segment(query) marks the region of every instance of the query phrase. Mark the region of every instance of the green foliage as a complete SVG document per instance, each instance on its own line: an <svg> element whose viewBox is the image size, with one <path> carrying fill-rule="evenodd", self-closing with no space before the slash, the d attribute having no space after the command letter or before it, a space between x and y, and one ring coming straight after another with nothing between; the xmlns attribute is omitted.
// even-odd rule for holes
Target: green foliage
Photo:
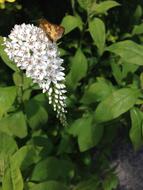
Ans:
<svg viewBox="0 0 143 190"><path fill-rule="evenodd" d="M132 125L130 131L130 137L132 142L135 149L136 150L140 148L143 144L142 132L143 128L142 130L143 125L142 127L143 123L143 113L137 108L132 108L130 112L131 119Z"/></svg>
<svg viewBox="0 0 143 190"><path fill-rule="evenodd" d="M136 103L138 98L140 94L138 90L134 89L125 88L118 90L117 90L110 95L98 105L96 110L95 113L94 118L95 116L95 121L98 122L98 123L112 120L118 117L122 114L126 112L133 107L135 103Z"/></svg>
<svg viewBox="0 0 143 190"><path fill-rule="evenodd" d="M6 114L11 107L14 102L16 98L16 94L17 90L15 86L10 86L12 87L0 87L0 106L1 104L0 109L0 118L5 114Z"/></svg>
<svg viewBox="0 0 143 190"><path fill-rule="evenodd" d="M78 28L82 30L82 26L83 24L81 19L79 18L81 17L76 16L68 15L64 17L61 24L65 29L65 34L69 33L70 32L76 28L78 27Z"/></svg>
<svg viewBox="0 0 143 190"><path fill-rule="evenodd" d="M105 34L106 36L105 31L105 26L102 20L98 18L94 18L96 19L90 21L89 24L89 30L92 37L95 43L95 44L99 50L99 54L102 54L104 50L105 42Z"/></svg>
<svg viewBox="0 0 143 190"><path fill-rule="evenodd" d="M78 140L78 144L79 144L80 151L85 151L93 147L98 144L103 134L103 126L93 125L92 120L93 120L92 115L87 115L79 119L74 122L69 130L69 133L73 135L73 136L77 136Z"/></svg>
<svg viewBox="0 0 143 190"><path fill-rule="evenodd" d="M143 10L142 0L129 2L106 0L94 1L96 0L71 0L71 5L68 1L62 0L60 4L67 6L67 10L58 14L61 19L61 24L65 29L65 34L58 45L63 58L66 76L67 96L67 109L68 127L62 127L56 118L55 114L48 103L48 98L31 79L26 77L25 73L17 68L14 62L10 61L4 49L4 38L0 36L0 61L1 65L0 72L0 190L110 190L116 190L119 182L114 170L109 163L109 156L112 156L112 147L114 143L117 144L119 138L123 140L123 136L127 142L131 141L135 150L137 150L143 146L143 114L142 110L143 98L143 74L142 70L143 60L143 26L142 22ZM6 36L6 32L15 24L25 22L27 23L45 15L52 20L55 16L50 15L60 12L50 7L50 11L47 11L45 4L41 4L37 1L25 3L26 2L17 0L24 8L20 9L13 7L14 4L6 4L6 8L1 15L0 27L2 36ZM24 14L25 20L17 21L18 16L22 19ZM117 136L119 131L122 131L123 135ZM46 13L40 12L46 9Z"/></svg>
<svg viewBox="0 0 143 190"><path fill-rule="evenodd" d="M56 181L46 181L48 182L44 182L37 185L36 184L34 185L30 188L28 189L31 190L62 190L60 189L64 190L68 190L68 188L61 183L60 183Z"/></svg>
<svg viewBox="0 0 143 190"><path fill-rule="evenodd" d="M77 87L78 83L82 78L86 76L88 64L87 66L87 60L85 56L81 50L82 49L78 49L76 53L71 62L72 66L71 64L71 69L68 75L67 76L67 82L69 86L73 89L75 89Z"/></svg>
<svg viewBox="0 0 143 190"><path fill-rule="evenodd" d="M143 63L142 61L143 57L143 49L142 45L139 45L132 41L127 40L125 41L119 42L112 45L107 48L107 50L112 52L120 56L121 56L122 59L127 62L133 64L142 65Z"/></svg>

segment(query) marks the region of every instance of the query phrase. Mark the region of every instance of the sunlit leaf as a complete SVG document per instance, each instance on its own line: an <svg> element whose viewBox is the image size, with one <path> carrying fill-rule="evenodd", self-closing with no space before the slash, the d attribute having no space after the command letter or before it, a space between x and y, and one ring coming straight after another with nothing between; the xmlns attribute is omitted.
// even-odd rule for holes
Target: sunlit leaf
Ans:
<svg viewBox="0 0 143 190"><path fill-rule="evenodd" d="M132 41L128 40L124 41L115 43L112 45L106 48L106 50L107 50L118 55L122 57L122 59L128 63L140 65L143 65L143 46L136 43Z"/></svg>
<svg viewBox="0 0 143 190"><path fill-rule="evenodd" d="M83 102L85 104L91 104L91 103L100 101L104 99L109 95L115 90L114 86L108 81L103 78L99 77L98 76L97 80L98 81L92 84L86 89L84 94L81 100L81 102Z"/></svg>
<svg viewBox="0 0 143 190"><path fill-rule="evenodd" d="M136 103L138 98L140 94L138 90L136 89L123 88L123 89L118 90L114 92L104 100L98 105L94 115L96 123L97 122L103 122L108 121L114 119L118 117L122 114L126 112L133 107L135 103Z"/></svg>
<svg viewBox="0 0 143 190"><path fill-rule="evenodd" d="M98 49L100 54L102 54L104 50L105 44L105 34L106 34L104 22L100 19L99 18L95 18L96 19L92 19L90 22L89 20L89 31L94 41L94 42Z"/></svg>
<svg viewBox="0 0 143 190"><path fill-rule="evenodd" d="M68 85L74 89L75 89L78 84L78 83L82 78L86 76L88 66L86 57L85 56L81 50L82 49L78 49L73 59L72 60L71 70L67 77L67 81Z"/></svg>
<svg viewBox="0 0 143 190"><path fill-rule="evenodd" d="M3 178L2 185L2 189L5 190L23 190L24 186L22 175L19 168L16 166L15 165L11 160L10 158L9 162L9 166L6 170L5 174Z"/></svg>
<svg viewBox="0 0 143 190"><path fill-rule="evenodd" d="M10 135L20 137L18 138L22 138L25 137L27 134L27 126L24 114L22 112L18 112L16 113L15 113L3 118L2 120L1 118L0 125L0 131L2 131Z"/></svg>
<svg viewBox="0 0 143 190"><path fill-rule="evenodd" d="M106 0L108 1L99 2L101 3L96 3L92 4L92 6L90 11L92 15L97 14L104 14L109 10L112 8L120 5L118 2L110 0Z"/></svg>
<svg viewBox="0 0 143 190"><path fill-rule="evenodd" d="M78 28L82 29L83 22L82 24L82 22L78 17L70 15L68 15L64 17L61 24L65 29L65 34L69 33L70 32L76 28L78 27Z"/></svg>

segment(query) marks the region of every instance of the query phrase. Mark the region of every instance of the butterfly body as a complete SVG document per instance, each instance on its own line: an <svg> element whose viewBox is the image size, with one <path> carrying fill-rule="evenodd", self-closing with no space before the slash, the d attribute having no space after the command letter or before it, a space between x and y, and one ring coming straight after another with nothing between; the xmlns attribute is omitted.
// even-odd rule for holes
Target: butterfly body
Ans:
<svg viewBox="0 0 143 190"><path fill-rule="evenodd" d="M40 19L39 22L39 27L45 32L47 36L50 40L55 42L61 38L63 36L64 32L64 27L54 24L51 23L45 19Z"/></svg>

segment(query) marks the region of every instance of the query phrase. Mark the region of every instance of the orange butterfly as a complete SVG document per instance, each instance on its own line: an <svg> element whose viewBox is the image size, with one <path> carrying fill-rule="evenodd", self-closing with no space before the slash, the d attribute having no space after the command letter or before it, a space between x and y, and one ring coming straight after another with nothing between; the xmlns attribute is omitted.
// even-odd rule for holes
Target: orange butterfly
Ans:
<svg viewBox="0 0 143 190"><path fill-rule="evenodd" d="M55 42L60 39L63 35L65 30L64 27L54 24L51 23L45 19L40 19L39 22L39 26L47 35L49 39Z"/></svg>

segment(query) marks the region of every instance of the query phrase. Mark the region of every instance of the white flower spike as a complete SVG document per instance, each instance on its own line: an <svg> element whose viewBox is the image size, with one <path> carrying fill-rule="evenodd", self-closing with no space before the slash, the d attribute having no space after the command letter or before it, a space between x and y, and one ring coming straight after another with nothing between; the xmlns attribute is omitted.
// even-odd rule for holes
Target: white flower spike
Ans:
<svg viewBox="0 0 143 190"><path fill-rule="evenodd" d="M49 97L49 103L53 105L53 109L57 112L57 116L60 120L63 125L67 125L65 113L66 113L65 107L66 107L65 101L66 97L65 94L66 92L64 82L65 78L64 69L61 64L63 63L63 59L59 58L59 52L56 43L49 40L45 33L42 29L31 24L23 24L21 25L15 25L7 39L6 38L4 43L5 47L5 51L11 60L14 61L17 66L22 70L26 70L26 76L32 78L33 82L38 84L43 91L43 93L47 92Z"/></svg>

